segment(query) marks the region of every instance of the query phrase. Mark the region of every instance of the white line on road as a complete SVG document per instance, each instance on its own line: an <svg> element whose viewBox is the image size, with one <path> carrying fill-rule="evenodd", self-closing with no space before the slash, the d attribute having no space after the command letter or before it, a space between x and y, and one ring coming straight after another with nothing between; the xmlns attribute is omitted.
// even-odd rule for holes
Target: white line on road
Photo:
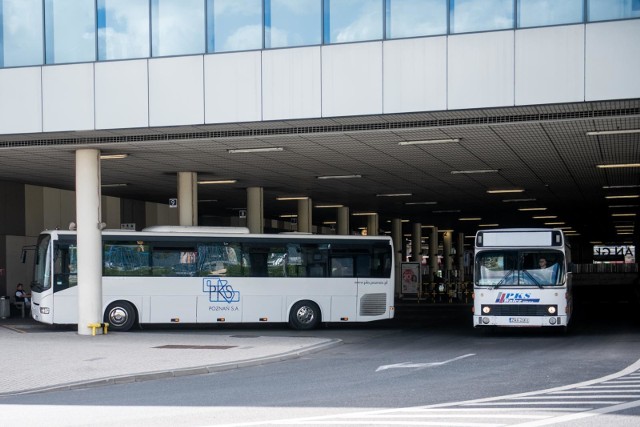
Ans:
<svg viewBox="0 0 640 427"><path fill-rule="evenodd" d="M618 405L595 409L594 410L578 413L564 415L550 418L546 420L534 421L518 424L511 427L536 427L554 424L563 424L567 422L603 414L620 411L640 406L640 400L629 402Z"/></svg>
<svg viewBox="0 0 640 427"><path fill-rule="evenodd" d="M416 368L420 369L430 367L440 366L459 360L463 359L468 357L475 356L475 354L467 354L458 357L441 362L416 363L408 362L401 363L389 365L383 365L377 368L376 372L389 369L406 368Z"/></svg>

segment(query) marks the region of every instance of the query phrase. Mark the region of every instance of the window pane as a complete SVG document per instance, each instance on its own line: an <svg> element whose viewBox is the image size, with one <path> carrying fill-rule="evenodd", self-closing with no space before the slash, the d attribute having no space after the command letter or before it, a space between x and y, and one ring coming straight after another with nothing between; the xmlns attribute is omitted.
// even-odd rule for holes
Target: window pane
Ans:
<svg viewBox="0 0 640 427"><path fill-rule="evenodd" d="M149 0L98 0L98 60L106 60L149 57Z"/></svg>
<svg viewBox="0 0 640 427"><path fill-rule="evenodd" d="M325 0L325 43L339 43L369 40L377 40L382 39L383 33L383 0Z"/></svg>
<svg viewBox="0 0 640 427"><path fill-rule="evenodd" d="M94 0L45 0L46 64L95 61L96 57L95 4Z"/></svg>
<svg viewBox="0 0 640 427"><path fill-rule="evenodd" d="M447 0L388 0L389 4L387 19L387 39L397 38L421 36L442 34L446 34L447 30Z"/></svg>
<svg viewBox="0 0 640 427"><path fill-rule="evenodd" d="M236 51L256 49L262 49L262 0L208 0L208 26L209 31L208 52Z"/></svg>
<svg viewBox="0 0 640 427"><path fill-rule="evenodd" d="M0 0L0 66L8 67L17 66L39 65L43 63L43 13L41 0Z"/></svg>
<svg viewBox="0 0 640 427"><path fill-rule="evenodd" d="M149 264L150 260L149 253L149 245L143 244L139 244L136 242L110 242L104 244L104 248L103 261L104 265L103 276L146 276L150 275L150 271Z"/></svg>
<svg viewBox="0 0 640 427"><path fill-rule="evenodd" d="M583 18L583 0L565 0L561 1L555 0L518 0L518 27L528 27L554 25L576 23L582 22Z"/></svg>
<svg viewBox="0 0 640 427"><path fill-rule="evenodd" d="M514 4L513 0L450 0L451 10L451 33L457 33L506 29L514 28Z"/></svg>
<svg viewBox="0 0 640 427"><path fill-rule="evenodd" d="M152 0L152 56L183 55L205 53L205 13L203 0Z"/></svg>
<svg viewBox="0 0 640 427"><path fill-rule="evenodd" d="M640 0L588 0L589 21L594 21L609 20L629 18L640 17Z"/></svg>
<svg viewBox="0 0 640 427"><path fill-rule="evenodd" d="M322 15L321 0L266 0L265 5L266 9L265 14L265 47L270 48L321 44Z"/></svg>

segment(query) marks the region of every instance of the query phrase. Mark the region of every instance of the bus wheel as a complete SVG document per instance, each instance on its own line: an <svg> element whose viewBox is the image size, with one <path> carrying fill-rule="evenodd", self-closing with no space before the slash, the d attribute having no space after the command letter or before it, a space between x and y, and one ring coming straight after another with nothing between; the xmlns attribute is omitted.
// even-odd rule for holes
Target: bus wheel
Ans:
<svg viewBox="0 0 640 427"><path fill-rule="evenodd" d="M289 318L289 323L292 328L299 330L309 330L317 327L321 320L321 314L318 305L310 301L300 301L292 306Z"/></svg>
<svg viewBox="0 0 640 427"><path fill-rule="evenodd" d="M109 330L118 331L127 331L131 329L136 319L136 313L133 305L125 301L117 301L112 303L108 306L104 316L104 321L109 324Z"/></svg>

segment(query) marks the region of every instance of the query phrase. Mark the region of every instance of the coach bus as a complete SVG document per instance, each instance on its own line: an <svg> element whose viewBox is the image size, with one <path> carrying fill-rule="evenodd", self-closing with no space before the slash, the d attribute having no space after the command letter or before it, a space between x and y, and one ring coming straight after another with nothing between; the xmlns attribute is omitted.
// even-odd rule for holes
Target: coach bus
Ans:
<svg viewBox="0 0 640 427"><path fill-rule="evenodd" d="M474 275L474 310L473 323L474 327L502 326L507 327L561 327L566 329L570 319L572 310L571 273L568 267L570 262L570 249L561 230L557 229L496 229L477 232L475 240Z"/></svg>
<svg viewBox="0 0 640 427"><path fill-rule="evenodd" d="M183 323L288 322L294 329L311 329L323 322L363 322L394 318L394 263L392 242L389 237L294 234L249 234L247 228L205 227L150 227L140 232L119 230L102 232L103 261L102 282L104 320L111 330L126 331L138 324ZM50 324L78 324L78 296L76 232L55 230L42 232L37 243L32 294L32 317L38 321Z"/></svg>

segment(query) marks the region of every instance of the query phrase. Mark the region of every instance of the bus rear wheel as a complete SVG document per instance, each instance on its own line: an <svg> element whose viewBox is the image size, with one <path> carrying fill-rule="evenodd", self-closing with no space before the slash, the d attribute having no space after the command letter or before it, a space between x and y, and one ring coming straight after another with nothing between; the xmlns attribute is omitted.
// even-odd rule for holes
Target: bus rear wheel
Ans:
<svg viewBox="0 0 640 427"><path fill-rule="evenodd" d="M136 313L135 309L131 303L124 301L117 301L112 303L108 306L104 316L104 321L109 324L109 329L113 331L122 331L122 332L130 330L134 324L136 319Z"/></svg>
<svg viewBox="0 0 640 427"><path fill-rule="evenodd" d="M321 320L321 313L318 305L310 301L300 301L294 304L290 312L289 321L290 326L298 330L309 330L317 327Z"/></svg>

